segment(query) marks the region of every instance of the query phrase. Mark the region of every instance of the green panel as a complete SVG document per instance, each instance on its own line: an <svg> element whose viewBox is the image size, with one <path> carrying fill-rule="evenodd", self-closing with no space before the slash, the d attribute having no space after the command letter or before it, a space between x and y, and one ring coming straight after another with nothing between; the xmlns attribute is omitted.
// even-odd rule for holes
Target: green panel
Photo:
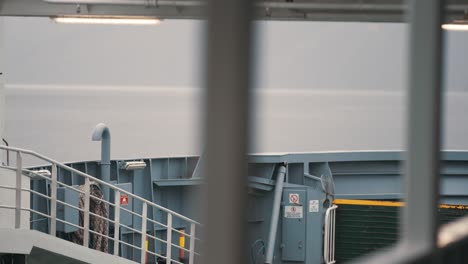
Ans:
<svg viewBox="0 0 468 264"><path fill-rule="evenodd" d="M398 239L399 219L399 207L383 206L355 205L350 205L340 204L337 210L336 219L336 257L337 263L342 263L370 253L376 250L396 243ZM446 223L462 216L468 215L468 209L445 209L439 209L441 223Z"/></svg>

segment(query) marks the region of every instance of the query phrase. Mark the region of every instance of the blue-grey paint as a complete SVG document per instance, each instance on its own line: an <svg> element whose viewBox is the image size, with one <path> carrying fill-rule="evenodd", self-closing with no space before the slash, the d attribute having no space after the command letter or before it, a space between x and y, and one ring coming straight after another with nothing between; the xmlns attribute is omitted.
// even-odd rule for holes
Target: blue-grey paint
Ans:
<svg viewBox="0 0 468 264"><path fill-rule="evenodd" d="M72 208L61 203L57 203L57 218L68 222L77 225L79 225L78 217L79 213L76 209ZM77 192L64 187L58 187L57 190L57 198L58 200L73 206L78 207L79 205L79 198L80 194ZM78 230L78 228L74 226L66 224L60 221L57 221L57 231L68 233L74 232ZM73 186L74 188L79 189L79 186Z"/></svg>
<svg viewBox="0 0 468 264"><path fill-rule="evenodd" d="M335 198L341 198L386 200L403 198L403 191L401 187L401 169L402 153L394 151L372 152L343 152L255 154L249 156L248 179L249 198L248 203L248 224L247 229L248 243L245 247L253 256L249 264L264 263L273 219L275 189L281 165L287 163L287 170L283 192L272 264L287 264L296 263L292 259L304 259L304 263L311 264L320 263L322 257L323 221L324 213L333 197L325 193L320 180L306 175L320 176L331 172L335 185ZM196 204L203 200L200 188L204 181L199 178L191 178L200 157L194 156L182 157L142 159L149 165L144 169L137 171L125 171L117 165L128 160L111 160L112 181L118 184L128 184L134 193L177 212L199 220L200 216L196 209ZM460 151L441 152L441 203L468 205L468 152ZM301 202L304 207L303 221L284 219L284 206L289 204L287 194L300 192ZM98 161L73 162L67 165L97 177L101 176ZM58 170L58 179L72 185L82 185L76 178L62 170ZM150 225L147 232L155 232L157 237L165 239L165 229L160 226ZM166 222L166 216L158 211L148 212L148 217L160 222ZM150 244L150 250L159 254L165 253L165 247L161 242ZM319 212L310 212L307 207L310 200L319 200ZM121 239L125 241L138 241L139 235L126 232ZM47 221L37 221L32 228L47 232ZM34 180L33 189L42 193L47 192L40 180ZM47 205L33 199L32 206L43 211L49 210ZM129 226L138 229L141 223L129 215ZM122 254L127 257L138 256L130 249L122 247ZM136 201L130 201L130 207L140 213L141 205ZM174 228L188 228L186 223L174 221ZM173 256L179 252L174 247ZM178 241L174 234L173 241ZM38 168L51 169L47 167L36 167ZM303 251L300 246L308 250Z"/></svg>
<svg viewBox="0 0 468 264"><path fill-rule="evenodd" d="M281 249L282 253L281 256L281 260L286 261L296 261L305 262L306 242L306 216L305 218L306 210L306 201L307 201L305 188L302 186L297 186L299 187L285 188L283 195L283 202L285 205L283 208L297 204L289 204L289 194L295 194L299 195L299 204L303 211L303 216L300 218L288 218L283 215L283 221L281 231L282 236L281 239Z"/></svg>

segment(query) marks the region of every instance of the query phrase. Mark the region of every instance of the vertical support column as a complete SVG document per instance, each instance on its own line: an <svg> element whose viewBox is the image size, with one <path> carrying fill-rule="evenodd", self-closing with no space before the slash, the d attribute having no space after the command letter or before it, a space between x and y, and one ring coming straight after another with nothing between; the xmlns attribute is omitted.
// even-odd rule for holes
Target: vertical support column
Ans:
<svg viewBox="0 0 468 264"><path fill-rule="evenodd" d="M208 183L203 222L207 223L206 236L206 249L202 252L207 252L202 263L217 264L221 262L227 264L246 263L245 250L246 235L245 230L247 187L247 160L246 156L248 144L250 65L250 53L252 0L210 0L208 7L208 17L207 66L207 82L204 141L206 145L206 154L205 173ZM219 234L223 234L223 244L219 240Z"/></svg>
<svg viewBox="0 0 468 264"><path fill-rule="evenodd" d="M191 223L190 228L190 238L189 255L189 264L194 264L195 247L196 225L193 223Z"/></svg>
<svg viewBox="0 0 468 264"><path fill-rule="evenodd" d="M172 262L172 255L171 257L172 249L172 214L168 213L167 218L167 230L166 249L166 263L169 264Z"/></svg>
<svg viewBox="0 0 468 264"><path fill-rule="evenodd" d="M145 264L146 262L146 239L147 213L147 206L146 202L143 202L142 207L142 215L141 234L141 264Z"/></svg>
<svg viewBox="0 0 468 264"><path fill-rule="evenodd" d="M273 209L272 213L270 226L269 235L267 243L267 249L266 253L265 262L269 264L273 263L274 250L275 246L278 222L279 221L281 205L281 197L283 193L284 180L286 172L286 167L283 165L279 167L278 174L276 179L276 183L273 204Z"/></svg>
<svg viewBox="0 0 468 264"><path fill-rule="evenodd" d="M443 11L441 0L410 0L410 49L411 59L410 63L408 136L407 137L408 154L405 172L404 188L407 195L407 205L404 209L401 233L404 243L420 246L425 251L436 247L437 225L437 210L439 195L440 129L441 81L441 28Z"/></svg>
<svg viewBox="0 0 468 264"><path fill-rule="evenodd" d="M83 234L83 246L88 247L89 245L89 241L90 231L89 233L90 215L89 213L90 209L90 180L87 176L85 179L84 190L85 194L84 195L83 222L83 229L84 227Z"/></svg>
<svg viewBox="0 0 468 264"><path fill-rule="evenodd" d="M50 207L50 229L49 231L50 235L54 236L56 235L56 231L57 201L57 168L56 164L52 164L51 180L51 184L50 186L51 190Z"/></svg>
<svg viewBox="0 0 468 264"><path fill-rule="evenodd" d="M21 216L22 196L22 158L21 154L18 150L17 152L16 163L17 168L16 173L16 184L15 215L15 228L20 230L21 226Z"/></svg>
<svg viewBox="0 0 468 264"><path fill-rule="evenodd" d="M114 240L114 255L118 255L119 253L119 245L120 243L119 238L120 218L120 191L116 190L114 192Z"/></svg>

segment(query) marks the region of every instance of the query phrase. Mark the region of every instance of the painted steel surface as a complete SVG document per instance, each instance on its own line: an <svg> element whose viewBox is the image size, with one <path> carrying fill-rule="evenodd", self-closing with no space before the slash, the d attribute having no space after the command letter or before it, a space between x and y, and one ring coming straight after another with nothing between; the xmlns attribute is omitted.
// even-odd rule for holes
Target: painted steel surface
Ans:
<svg viewBox="0 0 468 264"><path fill-rule="evenodd" d="M331 206L333 198L342 199L368 199L379 200L383 203L394 203L381 201L398 200L402 197L401 182L401 153L393 151L389 152L380 151L374 152L361 151L357 152L284 153L256 154L249 155L248 174L248 184L249 196L247 208L248 216L248 247L250 258L249 263L259 263L264 259L272 217L274 190L279 169L282 164L286 164L285 182L278 226L278 235L275 242L273 263L277 264L292 261L302 261L313 264L323 258L323 243L323 231L325 210ZM199 190L204 182L203 175L196 167L200 160L197 156L146 159L118 160L111 161L111 182L118 185L126 184L130 186L132 193L193 219L201 219L197 205L203 200ZM442 203L450 205L468 205L468 196L465 191L468 187L468 151L447 151L442 153L442 186L441 191ZM79 170L98 177L100 172L98 161L73 162L68 165ZM121 166L125 161L141 160L148 165L140 170L126 170ZM59 169L58 179L73 185L82 184L77 177ZM339 249L342 245L340 238L343 234L342 228L336 228L337 241L336 258L338 261L344 251ZM327 173L332 175L330 184L334 185L334 196L327 193L325 189L331 189L321 181ZM141 238L132 230L122 231L124 238L130 242ZM156 211L148 211L148 216L159 222L167 220ZM302 206L302 221L291 217L301 216L292 212L292 206L298 206ZM139 230L142 222L134 216L129 227ZM188 225L174 219L173 228L188 230ZM165 236L164 228L150 225L159 236ZM336 224L346 220L338 209L336 216ZM134 210L141 211L141 205L129 200ZM131 255L139 254L138 250L126 249L125 254ZM290 198L290 194L298 194L298 204L294 204L294 197ZM180 252L173 250L170 255L176 256ZM33 186L41 186L40 182L34 182ZM46 166L33 169L51 169ZM177 241L178 237L172 236L172 240ZM299 226L290 223L301 222ZM149 245L158 248L160 244ZM290 215L285 218L287 210Z"/></svg>

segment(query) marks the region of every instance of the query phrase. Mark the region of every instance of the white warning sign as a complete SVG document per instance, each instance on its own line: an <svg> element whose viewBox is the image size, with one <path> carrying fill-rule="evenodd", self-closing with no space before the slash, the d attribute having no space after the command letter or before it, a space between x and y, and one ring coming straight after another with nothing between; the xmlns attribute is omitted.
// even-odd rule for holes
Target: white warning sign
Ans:
<svg viewBox="0 0 468 264"><path fill-rule="evenodd" d="M303 207L301 206L285 206L285 211L284 209L285 214L284 217L287 218L303 218Z"/></svg>
<svg viewBox="0 0 468 264"><path fill-rule="evenodd" d="M319 201L317 200L309 200L309 212L318 212L319 210Z"/></svg>
<svg viewBox="0 0 468 264"><path fill-rule="evenodd" d="M294 204L300 204L300 201L299 194L295 193L290 193L289 196L289 203Z"/></svg>

